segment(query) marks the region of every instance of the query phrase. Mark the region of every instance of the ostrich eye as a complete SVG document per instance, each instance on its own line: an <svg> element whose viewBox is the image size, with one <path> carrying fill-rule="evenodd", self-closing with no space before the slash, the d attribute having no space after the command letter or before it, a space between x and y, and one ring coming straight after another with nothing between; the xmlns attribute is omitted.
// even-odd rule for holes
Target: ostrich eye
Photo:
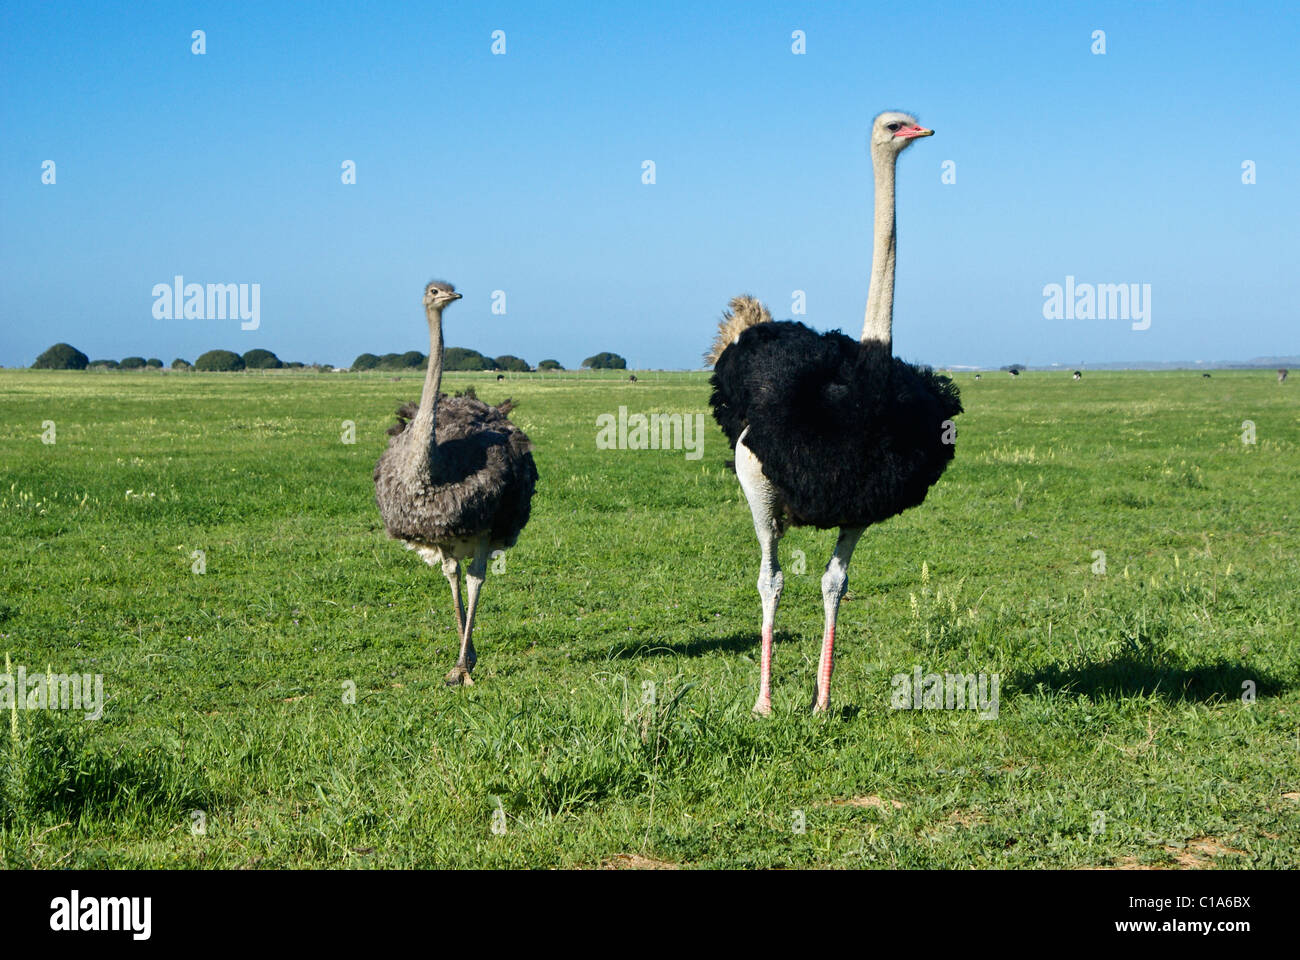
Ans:
<svg viewBox="0 0 1300 960"><path fill-rule="evenodd" d="M892 122L887 125L887 129L891 131L895 131L900 128L901 124L897 122Z"/></svg>

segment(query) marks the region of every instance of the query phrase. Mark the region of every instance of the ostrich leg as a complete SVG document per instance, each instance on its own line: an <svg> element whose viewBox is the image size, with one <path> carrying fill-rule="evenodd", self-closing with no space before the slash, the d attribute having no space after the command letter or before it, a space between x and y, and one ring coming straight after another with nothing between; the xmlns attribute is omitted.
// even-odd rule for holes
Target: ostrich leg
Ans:
<svg viewBox="0 0 1300 960"><path fill-rule="evenodd" d="M738 477L751 509L755 531L760 544L761 558L757 587L762 603L762 621L759 692L753 708L754 713L765 716L771 714L770 678L775 616L783 585L783 576L780 568L777 548L781 532L777 492L762 473L759 461L743 443L744 433L736 444L736 468Z"/></svg>
<svg viewBox="0 0 1300 960"><path fill-rule="evenodd" d="M465 630L465 612L461 595L459 562L454 557L444 557L441 562L442 570L450 586L456 619L458 642L463 638Z"/></svg>
<svg viewBox="0 0 1300 960"><path fill-rule="evenodd" d="M855 547L864 530L860 527L841 529L831 558L822 579L825 620L825 626L817 674L817 690L812 708L814 712L824 712L829 706L830 681L833 668L833 650L839 603L847 587L849 563Z"/></svg>
<svg viewBox="0 0 1300 960"><path fill-rule="evenodd" d="M467 606L461 638L460 654L455 665L445 678L446 683L450 685L474 685L470 675L476 663L476 653L472 643L472 632L481 589L485 578L490 545L486 534L476 543L474 556L466 570Z"/></svg>

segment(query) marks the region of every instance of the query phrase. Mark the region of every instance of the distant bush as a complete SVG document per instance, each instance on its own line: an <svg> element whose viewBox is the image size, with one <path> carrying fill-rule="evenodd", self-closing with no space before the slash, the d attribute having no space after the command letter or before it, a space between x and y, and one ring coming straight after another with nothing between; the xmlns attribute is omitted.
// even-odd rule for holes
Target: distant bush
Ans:
<svg viewBox="0 0 1300 960"><path fill-rule="evenodd" d="M358 367L354 362L353 369L372 369L402 371L422 367L427 363L427 356L421 352L412 350L402 354L388 353L376 358L373 366Z"/></svg>
<svg viewBox="0 0 1300 960"><path fill-rule="evenodd" d="M614 369L623 370L627 368L626 359L616 354L608 352L602 352L583 361L582 367L593 369Z"/></svg>
<svg viewBox="0 0 1300 960"><path fill-rule="evenodd" d="M444 370L475 371L498 369L525 370L530 369L524 361L517 357L507 356L494 360L473 349L452 347L444 350ZM403 353L387 353L382 355L366 352L357 356L350 369L354 371L379 370L402 371L426 367L429 357L416 349ZM506 360L515 365L507 367L502 365Z"/></svg>
<svg viewBox="0 0 1300 960"><path fill-rule="evenodd" d="M164 366L160 358L150 358L146 360L146 367L154 369L160 369Z"/></svg>
<svg viewBox="0 0 1300 960"><path fill-rule="evenodd" d="M1027 369L1024 364L1016 363L1000 367L1000 371L1020 373Z"/></svg>
<svg viewBox="0 0 1300 960"><path fill-rule="evenodd" d="M146 362L145 358L137 356L123 358L120 364L120 369L142 369L146 366Z"/></svg>
<svg viewBox="0 0 1300 960"><path fill-rule="evenodd" d="M503 355L503 356L495 358L494 362L495 369L514 372L529 372L531 369L530 365L524 360L518 357L511 355Z"/></svg>
<svg viewBox="0 0 1300 960"><path fill-rule="evenodd" d="M493 361L477 351L471 349L454 347L444 350L444 369L454 371L472 371L493 369Z"/></svg>
<svg viewBox="0 0 1300 960"><path fill-rule="evenodd" d="M188 370L192 369L192 364L181 358L177 358L172 361L171 369L176 370Z"/></svg>
<svg viewBox="0 0 1300 960"><path fill-rule="evenodd" d="M95 369L118 369L120 365L117 360L109 359L101 359L92 361L88 364L88 368Z"/></svg>
<svg viewBox="0 0 1300 960"><path fill-rule="evenodd" d="M292 361L284 364L285 368L296 369L300 369L304 368L305 364L300 361Z"/></svg>
<svg viewBox="0 0 1300 960"><path fill-rule="evenodd" d="M541 361L538 365L537 369L540 371L553 370L564 370L564 367L557 361L553 359L547 359Z"/></svg>
<svg viewBox="0 0 1300 960"><path fill-rule="evenodd" d="M276 369L282 367L282 363L273 352L258 348L246 352L242 357L244 369Z"/></svg>
<svg viewBox="0 0 1300 960"><path fill-rule="evenodd" d="M244 370L244 360L239 354L226 350L211 350L200 355L195 362L196 369L203 371L226 372Z"/></svg>
<svg viewBox="0 0 1300 960"><path fill-rule="evenodd" d="M86 355L71 345L60 342L50 347L39 356L33 364L33 369L59 369L82 370L88 366L88 359Z"/></svg>

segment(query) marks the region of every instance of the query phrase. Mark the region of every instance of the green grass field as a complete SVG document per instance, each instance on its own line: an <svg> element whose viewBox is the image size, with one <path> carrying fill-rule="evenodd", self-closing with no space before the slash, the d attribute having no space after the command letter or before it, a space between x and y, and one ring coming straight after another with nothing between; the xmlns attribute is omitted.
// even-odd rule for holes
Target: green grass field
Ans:
<svg viewBox="0 0 1300 960"><path fill-rule="evenodd" d="M1300 480L1300 385L1278 385L1270 372L1112 373L957 376L964 395L955 462L924 505L868 532L856 554L841 616L831 715L808 714L821 627L820 577L834 534L796 529L781 544L787 582L778 621L772 718L751 717L757 679L757 546L724 439L708 415L703 374L618 379L446 378L451 390L473 381L483 400L519 399L514 418L533 437L541 478L530 527L487 582L476 641L480 658L472 689L443 686L456 647L446 582L381 530L370 475L398 401L418 398L421 377L0 372L0 651L30 672L102 674L107 704L99 721L68 711L8 710L0 720L0 864L7 867L1068 867L1103 866L1295 868L1300 865ZM915 669L1000 675L997 717L965 710L891 710L891 677ZM597 450L596 417L630 411L706 414L702 459L680 451ZM1257 443L1243 444L1243 420L1255 423ZM355 421L356 443L343 443L344 421Z"/></svg>

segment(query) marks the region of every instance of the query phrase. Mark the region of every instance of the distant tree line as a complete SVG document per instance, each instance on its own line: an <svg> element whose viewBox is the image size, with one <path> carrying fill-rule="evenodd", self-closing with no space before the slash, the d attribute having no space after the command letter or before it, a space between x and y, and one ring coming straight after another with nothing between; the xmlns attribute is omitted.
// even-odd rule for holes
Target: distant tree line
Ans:
<svg viewBox="0 0 1300 960"><path fill-rule="evenodd" d="M561 371L565 369L556 359L543 359L535 368L522 358L508 354L492 358L470 348L453 347L445 349L443 369L447 371L504 371L508 372ZM351 370L375 370L396 371L425 368L429 357L418 351L410 351L402 354L392 353L381 355L367 352L360 355L353 362ZM606 352L585 359L581 366L585 369L626 369L627 361L617 354Z"/></svg>
<svg viewBox="0 0 1300 960"><path fill-rule="evenodd" d="M173 359L170 368L177 371L192 370L222 372L287 368L300 369L310 366L301 362L284 362L269 350L258 348L242 353L220 349L204 352L192 363L182 358ZM164 368L162 359L129 356L120 360L108 359L89 360L85 353L66 343L57 343L42 353L33 364L33 369L79 370L96 369L145 370ZM451 371L489 371L528 372L534 369L525 359L509 354L493 358L468 348L452 347L444 351L444 369ZM413 350L401 354L391 353L381 355L365 352L356 358L351 369L357 371L379 370L394 371L423 369L429 360L426 354ZM627 369L627 361L616 353L604 352L583 360L583 369ZM556 359L541 360L535 369L541 371L561 371L565 369ZM330 364L311 364L313 370L333 370Z"/></svg>
<svg viewBox="0 0 1300 960"><path fill-rule="evenodd" d="M170 365L171 370L230 371L261 369L301 369L309 367L318 370L333 370L330 364L307 364L296 361L284 362L269 350L257 348L242 354L227 350L210 350L200 355L193 364L182 358L175 358ZM164 365L161 359L129 356L120 360L108 359L89 360L83 352L66 343L58 343L43 352L32 365L33 369L65 369L69 370L102 369L139 370L162 369Z"/></svg>
<svg viewBox="0 0 1300 960"><path fill-rule="evenodd" d="M443 369L449 371L488 371L529 372L533 370L564 370L563 366L554 359L543 360L535 368L522 358L509 354L491 358L473 349L452 346L444 351ZM409 351L403 354L391 353L380 355L367 352L360 355L354 360L351 369L355 371L375 370L396 371L424 368L428 362L428 356L418 351Z"/></svg>
<svg viewBox="0 0 1300 960"><path fill-rule="evenodd" d="M533 368L524 360L511 354L494 358L486 356L475 350L451 346L444 351L444 370L459 371L472 371L497 370L527 372ZM380 355L364 352L354 360L351 369L355 371L376 370L395 371L424 368L428 362L428 356L418 351L409 351L401 354L391 353Z"/></svg>

